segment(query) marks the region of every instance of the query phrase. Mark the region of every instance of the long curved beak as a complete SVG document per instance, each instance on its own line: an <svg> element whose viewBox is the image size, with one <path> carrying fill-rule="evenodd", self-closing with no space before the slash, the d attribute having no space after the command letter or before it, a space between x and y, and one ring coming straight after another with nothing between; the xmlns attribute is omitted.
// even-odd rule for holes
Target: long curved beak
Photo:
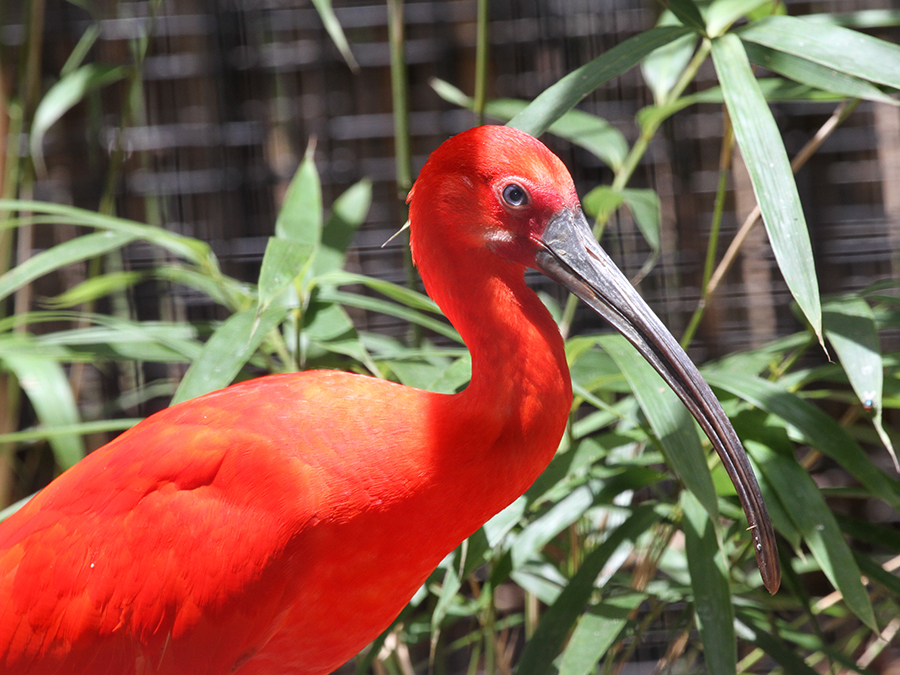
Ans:
<svg viewBox="0 0 900 675"><path fill-rule="evenodd" d="M545 229L535 256L535 268L574 293L622 334L657 371L683 402L709 438L735 486L749 524L762 580L769 592L774 594L780 586L780 567L774 531L756 479L744 450L731 424L711 389L682 348L596 241L581 211L565 209L552 218Z"/></svg>

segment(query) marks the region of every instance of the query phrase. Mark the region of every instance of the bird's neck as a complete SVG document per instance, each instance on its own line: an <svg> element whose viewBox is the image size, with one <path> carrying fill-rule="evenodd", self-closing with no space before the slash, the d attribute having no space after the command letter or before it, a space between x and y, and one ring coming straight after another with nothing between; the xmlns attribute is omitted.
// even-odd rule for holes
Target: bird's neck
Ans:
<svg viewBox="0 0 900 675"><path fill-rule="evenodd" d="M527 489L552 459L564 430L572 400L571 384L562 339L555 323L546 308L524 282L524 269L514 265L497 265L496 256L492 259L473 264L466 269L444 270L443 275L457 275L456 282L429 291L461 334L472 355L472 380L464 392L445 399L446 438L457 438L455 464L465 474L467 465L472 467L471 475L465 477L474 490L483 490L473 498L483 500L484 519L507 505Z"/></svg>

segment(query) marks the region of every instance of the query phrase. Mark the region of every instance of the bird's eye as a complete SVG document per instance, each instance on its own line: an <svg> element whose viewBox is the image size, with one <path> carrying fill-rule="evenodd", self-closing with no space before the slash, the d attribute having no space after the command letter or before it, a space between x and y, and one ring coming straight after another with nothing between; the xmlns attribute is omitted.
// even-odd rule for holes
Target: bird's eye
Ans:
<svg viewBox="0 0 900 675"><path fill-rule="evenodd" d="M502 195L503 201L509 206L515 208L520 208L526 206L528 203L529 199L527 191L519 185L514 183L511 183L503 188Z"/></svg>

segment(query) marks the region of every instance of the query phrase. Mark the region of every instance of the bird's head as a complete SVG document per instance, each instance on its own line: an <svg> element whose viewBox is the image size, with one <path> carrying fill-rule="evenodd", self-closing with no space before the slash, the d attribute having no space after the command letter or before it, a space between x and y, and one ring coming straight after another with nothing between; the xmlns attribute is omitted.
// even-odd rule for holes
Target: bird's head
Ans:
<svg viewBox="0 0 900 675"><path fill-rule="evenodd" d="M411 244L416 261L432 252L444 256L452 249L473 253L482 250L509 262L533 267L534 257L547 224L559 213L568 212L581 215L581 207L571 176L563 163L546 146L524 132L506 126L480 126L454 136L433 153L423 168L410 195Z"/></svg>

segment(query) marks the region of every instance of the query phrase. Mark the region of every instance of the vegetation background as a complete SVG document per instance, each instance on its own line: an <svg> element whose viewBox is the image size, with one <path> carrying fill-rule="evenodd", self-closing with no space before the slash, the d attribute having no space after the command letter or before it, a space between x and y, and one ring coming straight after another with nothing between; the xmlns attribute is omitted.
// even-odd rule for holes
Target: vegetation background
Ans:
<svg viewBox="0 0 900 675"><path fill-rule="evenodd" d="M455 391L466 384L469 362L456 334L419 290L402 236L382 246L405 219L403 198L420 164L443 139L484 119L511 123L545 139L568 163L602 242L704 369L755 462L781 541L784 587L774 598L761 589L733 490L692 422L622 341L545 280L533 279L566 334L576 391L571 426L554 463L530 491L445 561L390 630L345 671L388 673L792 673L900 673L900 485L891 450L897 439L900 218L900 13L889 1L767 2L760 0L693 0L350 2L268 0L104 1L0 3L0 185L0 504L15 506L91 449L161 406L264 372L320 367L348 368L434 390Z"/></svg>

